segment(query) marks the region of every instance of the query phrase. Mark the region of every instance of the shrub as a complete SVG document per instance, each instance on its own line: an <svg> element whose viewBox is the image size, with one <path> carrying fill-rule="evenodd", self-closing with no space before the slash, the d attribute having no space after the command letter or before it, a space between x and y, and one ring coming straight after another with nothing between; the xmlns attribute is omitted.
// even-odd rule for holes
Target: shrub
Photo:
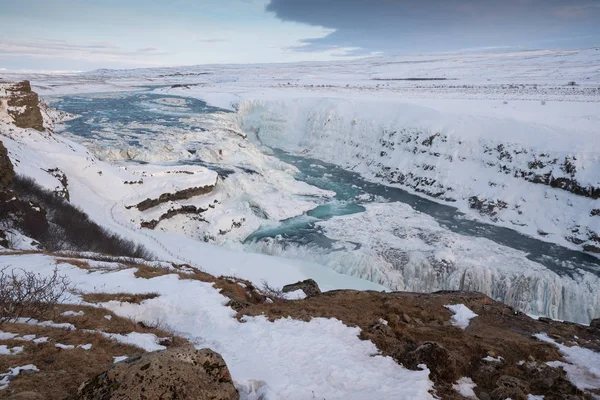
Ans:
<svg viewBox="0 0 600 400"><path fill-rule="evenodd" d="M63 198L41 187L32 179L17 175L12 183L11 188L18 196L20 200L28 201L41 208L45 212L45 216L40 212L21 213L20 218L12 221L13 227L19 230L24 234L40 242L44 248L52 251L67 250L92 252L118 256L151 259L152 255L146 248L109 231L92 221L86 213ZM6 215L0 215L0 220L11 218Z"/></svg>
<svg viewBox="0 0 600 400"><path fill-rule="evenodd" d="M285 293L281 290L283 289L273 287L269 285L267 281L262 281L262 286L260 290L261 294L271 299L271 300L278 301L286 300Z"/></svg>
<svg viewBox="0 0 600 400"><path fill-rule="evenodd" d="M0 324L20 318L25 317L29 319L33 318L38 319L45 318L47 315L69 290L70 282L66 276L59 276L56 266L50 276L43 276L28 271L11 269L8 273L9 266L0 270Z"/></svg>

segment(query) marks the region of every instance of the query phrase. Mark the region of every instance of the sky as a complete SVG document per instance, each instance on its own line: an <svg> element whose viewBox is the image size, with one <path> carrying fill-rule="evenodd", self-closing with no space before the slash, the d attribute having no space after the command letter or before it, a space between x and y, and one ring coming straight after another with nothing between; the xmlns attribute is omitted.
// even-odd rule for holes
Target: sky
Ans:
<svg viewBox="0 0 600 400"><path fill-rule="evenodd" d="M226 63L264 63L345 59L366 56L496 49L582 48L600 47L600 0L169 0L0 0L0 70L41 71L83 71L101 68L125 68Z"/></svg>

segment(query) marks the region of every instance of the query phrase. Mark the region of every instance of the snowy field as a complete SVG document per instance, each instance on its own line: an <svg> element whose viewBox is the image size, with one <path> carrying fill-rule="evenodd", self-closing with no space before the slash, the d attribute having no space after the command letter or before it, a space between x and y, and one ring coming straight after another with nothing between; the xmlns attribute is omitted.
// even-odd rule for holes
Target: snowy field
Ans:
<svg viewBox="0 0 600 400"><path fill-rule="evenodd" d="M529 313L585 322L600 315L600 297L595 293L600 273L593 258L600 249L600 79L600 50L447 54L378 58L346 62L182 67L115 71L105 70L73 75L4 75L6 79L31 78L35 90L59 108L73 95L90 102L127 98L132 90L149 89L154 97L141 99L141 115L160 112L163 120L122 122L85 116L79 129L93 128L93 135L81 136L67 123L61 136L4 143L13 154L20 153L24 160L16 169L55 189L57 180L31 165L57 166L68 175L72 201L113 230L158 249L159 255L197 263L204 269L259 279L262 273L248 267L255 255L241 254L235 266L197 256L199 247L235 258L241 253L216 248L198 241L286 257L276 259L263 256L264 265L296 271L283 279L274 274L277 285L288 284L292 276L322 274L333 277L358 276L394 290L431 290L450 289L479 290ZM535 249L516 248L488 237L472 237L405 203L382 199L360 190L341 201L332 178L324 185L296 178L306 172L273 156L269 147L335 164L368 180L399 188L435 202L455 207L469 219L515 230L542 243L547 241L576 251L563 256L548 253L549 264L528 255ZM281 221L300 221L311 223L311 233L335 243L332 251L325 246L308 246L301 240L286 240L286 233L245 244L244 239L261 229L280 229ZM173 190L187 188L199 178L217 184L210 194L161 204L149 210L140 211L131 207L139 202ZM160 221L155 229L138 229L143 222L155 221L184 207L206 210L199 215L179 214ZM195 98L229 111L196 110ZM57 148L41 158L26 149L48 149L47 139ZM216 167L232 172L224 180L213 180ZM74 161L75 154L63 153L64 146L75 148L84 161ZM313 218L320 206L330 207L326 217ZM197 175L172 174L184 165ZM331 172L323 165L323 179Z"/></svg>

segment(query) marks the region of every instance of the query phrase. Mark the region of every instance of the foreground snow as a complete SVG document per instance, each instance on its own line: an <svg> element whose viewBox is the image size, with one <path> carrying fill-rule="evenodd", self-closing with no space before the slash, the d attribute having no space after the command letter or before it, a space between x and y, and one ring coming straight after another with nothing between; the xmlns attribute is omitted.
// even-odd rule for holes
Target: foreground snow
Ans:
<svg viewBox="0 0 600 400"><path fill-rule="evenodd" d="M224 305L229 301L208 283L181 279L173 274L151 279L137 279L133 270L87 272L67 264L59 264L60 273L67 275L76 287L84 292L131 293L159 293L159 297L136 304L112 301L101 305L120 316L133 318L139 321L161 321L167 328L187 338L200 348L208 347L220 353L226 361L238 388L250 390L259 382L263 392L271 392L278 399L305 399L310 398L345 399L384 398L411 399L433 399L428 392L434 386L428 377L430 370L408 371L389 357L380 356L374 343L358 339L360 328L351 328L334 319L315 318L310 323L284 318L271 323L264 317L247 317L240 323L234 318L235 312ZM53 257L41 255L2 256L2 262L44 275L57 263ZM138 344L138 338L130 337L129 343ZM76 303L80 298L74 297L68 301Z"/></svg>
<svg viewBox="0 0 600 400"><path fill-rule="evenodd" d="M570 381L577 387L582 390L591 389L600 389L600 354L589 349L577 346L567 346L556 342L545 333L535 335L535 337L544 342L552 344L556 346L567 362L555 361L547 363L553 367L561 367L565 370Z"/></svg>

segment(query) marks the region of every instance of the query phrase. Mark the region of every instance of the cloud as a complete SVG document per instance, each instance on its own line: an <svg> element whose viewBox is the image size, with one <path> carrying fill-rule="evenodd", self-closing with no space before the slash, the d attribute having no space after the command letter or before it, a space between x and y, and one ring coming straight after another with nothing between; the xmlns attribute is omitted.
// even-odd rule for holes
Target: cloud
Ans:
<svg viewBox="0 0 600 400"><path fill-rule="evenodd" d="M308 52L339 48L358 48L362 49L353 53L382 51L386 53L457 50L462 48L535 46L543 41L547 43L554 39L564 42L566 38L572 38L573 46L588 43L577 39L586 36L600 39L600 9L598 0L572 0L567 4L562 0L302 0L271 0L265 9L283 21L295 22L332 29L332 33L322 38L307 38L302 41L303 46L296 47L296 51Z"/></svg>
<svg viewBox="0 0 600 400"><path fill-rule="evenodd" d="M142 55L149 55L156 56L169 54L154 48L143 48L135 50L130 50L122 48L113 44L105 43L77 44L59 40L40 39L24 40L6 40L0 39L0 55L8 57L13 56L45 57L47 56L73 58L77 58L93 56L100 56L112 59L117 59L124 60Z"/></svg>

